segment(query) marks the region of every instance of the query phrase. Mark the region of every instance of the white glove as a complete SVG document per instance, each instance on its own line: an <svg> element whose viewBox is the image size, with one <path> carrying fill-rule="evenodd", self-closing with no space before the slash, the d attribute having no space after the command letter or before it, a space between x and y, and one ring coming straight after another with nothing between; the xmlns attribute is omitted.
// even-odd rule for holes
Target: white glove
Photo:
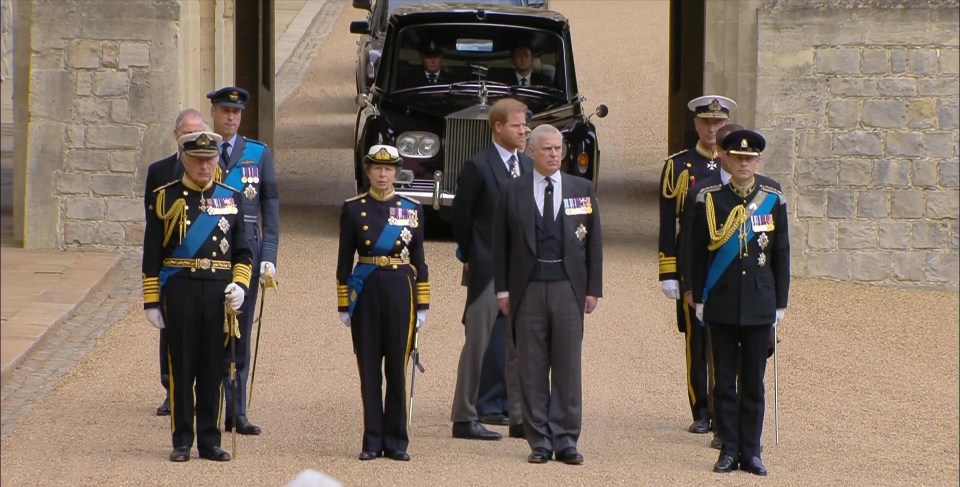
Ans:
<svg viewBox="0 0 960 487"><path fill-rule="evenodd" d="M703 318L703 304L701 303L695 303L695 314L698 320L702 322Z"/></svg>
<svg viewBox="0 0 960 487"><path fill-rule="evenodd" d="M165 329L165 324L161 312L159 308L149 308L145 310L145 315L148 322L158 329Z"/></svg>
<svg viewBox="0 0 960 487"><path fill-rule="evenodd" d="M660 282L661 289L664 295L669 299L676 300L680 298L679 284L677 280L666 280Z"/></svg>
<svg viewBox="0 0 960 487"><path fill-rule="evenodd" d="M245 296L244 290L236 283L230 283L224 290L226 300L234 311L238 311L242 307Z"/></svg>
<svg viewBox="0 0 960 487"><path fill-rule="evenodd" d="M785 313L785 309L781 308L776 310L776 320L774 324L774 326L775 326L781 323L784 318Z"/></svg>
<svg viewBox="0 0 960 487"><path fill-rule="evenodd" d="M347 312L340 312L339 315L339 319L342 324L349 328L351 325L351 318L349 313Z"/></svg>
<svg viewBox="0 0 960 487"><path fill-rule="evenodd" d="M262 261L260 267L260 273L259 280L262 285L265 281L266 277L269 276L272 278L276 278L276 273L277 271L275 266L272 262Z"/></svg>
<svg viewBox="0 0 960 487"><path fill-rule="evenodd" d="M427 310L418 310L416 313L417 321L416 325L417 329L419 329L425 324L427 315Z"/></svg>

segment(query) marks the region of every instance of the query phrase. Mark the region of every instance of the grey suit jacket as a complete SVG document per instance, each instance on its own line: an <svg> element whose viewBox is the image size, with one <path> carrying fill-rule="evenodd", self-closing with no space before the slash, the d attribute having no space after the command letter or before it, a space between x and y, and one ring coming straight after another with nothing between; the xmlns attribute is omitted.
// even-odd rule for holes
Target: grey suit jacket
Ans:
<svg viewBox="0 0 960 487"><path fill-rule="evenodd" d="M533 195L533 173L508 181L500 192L494 230L494 281L496 293L508 291L510 296L511 315L515 316L533 272L537 257L536 250L535 219L538 212ZM563 203L556 218L562 218L563 232L563 265L583 314L586 295L602 297L602 241L599 208L591 181L566 174L561 174ZM593 211L588 214L576 214L577 210L564 204L569 198L589 197Z"/></svg>
<svg viewBox="0 0 960 487"><path fill-rule="evenodd" d="M259 272L259 261L267 261L277 264L279 233L279 197L273 157L270 148L264 145L263 153L257 165L259 173L259 182L246 182L239 188L234 188L243 195L241 199L244 212L246 225L245 232L254 253L254 273ZM223 172L223 181L226 182L230 172L244 166L253 165L253 161L244 159L243 154L248 142L262 144L261 142L239 136L228 162L220 161ZM253 191L245 192L248 186L253 186Z"/></svg>
<svg viewBox="0 0 960 487"><path fill-rule="evenodd" d="M474 155L466 162L458 180L457 192L453 204L453 230L459 247L469 265L467 280L468 291L466 303L468 307L493 279L493 226L497 203L502 186L512 179L495 146L491 144L490 147ZM526 155L519 152L519 168L522 175L532 174L532 160Z"/></svg>

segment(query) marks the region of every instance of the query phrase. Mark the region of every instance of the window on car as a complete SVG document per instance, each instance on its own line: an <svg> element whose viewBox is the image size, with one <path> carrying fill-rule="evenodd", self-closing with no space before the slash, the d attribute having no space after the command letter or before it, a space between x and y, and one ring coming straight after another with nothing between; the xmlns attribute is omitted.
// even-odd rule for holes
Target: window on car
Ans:
<svg viewBox="0 0 960 487"><path fill-rule="evenodd" d="M379 0L374 7L379 17L376 22L382 29L386 29L386 19L393 10L402 6L437 3L439 0ZM528 0L463 0L456 3L473 6L480 5L521 6L528 6Z"/></svg>
<svg viewBox="0 0 960 487"><path fill-rule="evenodd" d="M485 81L511 86L525 86L554 94L566 92L564 45L561 36L552 32L506 25L480 24L435 24L422 26L412 26L402 29L396 38L395 52L388 70L393 81L385 84L383 79L378 84L396 89L407 89L436 84L446 85L464 82L477 82L479 77L475 65L486 68ZM430 73L436 72L439 65L438 75L431 78Z"/></svg>

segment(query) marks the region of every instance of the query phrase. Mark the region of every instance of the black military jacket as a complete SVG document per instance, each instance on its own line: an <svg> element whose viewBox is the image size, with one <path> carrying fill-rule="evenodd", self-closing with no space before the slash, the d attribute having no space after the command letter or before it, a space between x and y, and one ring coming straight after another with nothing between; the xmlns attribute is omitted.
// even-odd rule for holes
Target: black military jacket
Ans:
<svg viewBox="0 0 960 487"><path fill-rule="evenodd" d="M185 175L181 180L171 182L154 190L148 208L144 237L142 267L144 308L160 307L162 290L170 276L174 276L235 282L246 290L250 283L252 254L244 232L242 207L238 205L240 193L220 183L214 183L203 191Z"/></svg>
<svg viewBox="0 0 960 487"><path fill-rule="evenodd" d="M668 157L664 164L660 180L660 217L658 253L660 281L678 279L679 274L677 257L679 253L681 236L678 221L682 224L682 218L687 208L685 202L688 193L694 193L700 182L720 173L719 156L704 148L698 143L694 150L685 150Z"/></svg>
<svg viewBox="0 0 960 487"><path fill-rule="evenodd" d="M741 325L768 325L774 323L776 309L787 307L790 280L790 259L786 202L775 181L756 175L754 187L748 195L742 197L736 193L730 183L723 185L718 184L702 188L697 194L691 220L689 256L691 261L691 288L695 302L704 304L704 320L708 322ZM729 238L738 249L732 261L724 270L704 301L703 295L708 273L721 249L710 250L709 245L719 242L717 236L730 233L723 231L733 224L742 230L749 226L755 232L750 240L741 246L736 231ZM761 205L757 195L761 194L774 199L773 208L765 215L750 215L752 204ZM731 213L744 211L744 218L740 224L729 218ZM714 223L714 232L710 228L710 220Z"/></svg>
<svg viewBox="0 0 960 487"><path fill-rule="evenodd" d="M385 257L391 260L379 266L375 272L410 272L416 285L413 293L416 310L429 309L430 289L428 269L424 254L424 214L421 205L414 199L394 193L381 201L367 193L345 200L341 213L338 261L336 277L338 288L338 311L346 312L349 306L348 281L354 269L355 258ZM385 253L373 251L378 239L386 227L393 225L402 227L400 234ZM407 214L397 214L403 198L415 206L415 217ZM404 289L397 292L408 293L412 290Z"/></svg>

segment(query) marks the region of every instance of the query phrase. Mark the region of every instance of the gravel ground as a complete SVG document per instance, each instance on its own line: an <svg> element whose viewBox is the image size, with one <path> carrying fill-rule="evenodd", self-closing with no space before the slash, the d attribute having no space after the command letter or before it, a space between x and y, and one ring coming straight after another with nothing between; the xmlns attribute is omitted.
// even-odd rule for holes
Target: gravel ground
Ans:
<svg viewBox="0 0 960 487"><path fill-rule="evenodd" d="M780 349L780 446L773 442L772 366L769 375L764 459L771 476L763 480L741 472L718 476L710 471L717 452L708 448L709 437L685 432L690 420L685 395L683 341L673 322L674 306L662 297L656 284L656 180L665 147L667 2L643 2L643 16L623 16L624 1L553 0L552 7L571 17L581 88L592 102L610 104L612 114L599 122L604 161L600 189L606 247L605 294L597 311L587 318L584 345L584 424L580 446L587 462L580 467L526 464L527 445L522 441L478 442L451 439L449 416L457 360L463 340L459 322L464 295L450 237L439 230L427 247L434 301L420 344L427 372L419 376L409 464L389 461L358 462L361 422L358 379L347 330L336 321L334 276L338 205L352 191L351 147L355 120L353 68L354 37L348 34L348 23L363 16L346 5L302 84L281 108L278 118L277 157L283 197L279 292L269 296L250 418L265 429L262 437L242 438L236 460L222 465L194 458L186 464L170 464L168 420L151 415L162 397L156 378L156 334L135 308L100 337L97 344L2 442L1 485L283 485L305 467L325 471L349 485L763 485L958 485L958 307L956 291L899 289L795 279Z"/></svg>

